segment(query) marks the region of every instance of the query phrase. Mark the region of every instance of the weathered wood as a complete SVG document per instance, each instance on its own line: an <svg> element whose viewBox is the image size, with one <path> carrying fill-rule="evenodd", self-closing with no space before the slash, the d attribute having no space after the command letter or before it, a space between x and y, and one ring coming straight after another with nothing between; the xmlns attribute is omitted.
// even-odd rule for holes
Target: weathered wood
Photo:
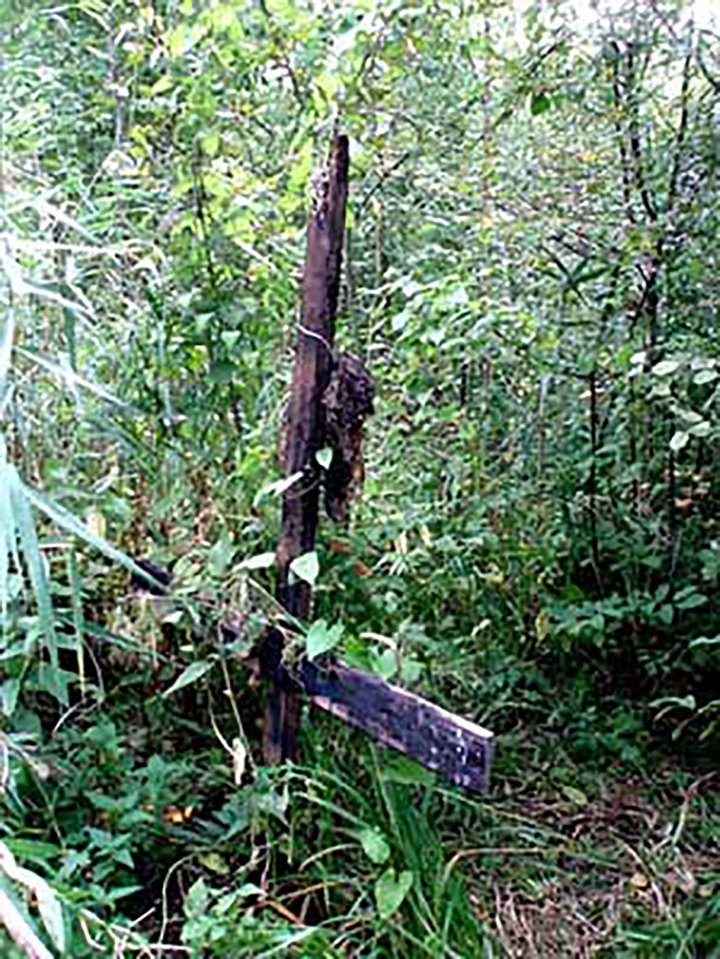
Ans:
<svg viewBox="0 0 720 959"><path fill-rule="evenodd" d="M415 759L427 768L437 771L448 782L473 791L485 791L488 786L494 734L486 729L433 704L417 695L387 683L379 677L336 663L324 668L305 662L302 671L303 688L316 706L367 732L375 739Z"/></svg>
<svg viewBox="0 0 720 959"><path fill-rule="evenodd" d="M284 494L281 533L277 551L277 598L294 620L309 620L311 609L310 585L291 578L290 567L294 558L313 550L318 520L320 473L315 454L330 442L334 445L335 485L325 492L330 514L342 520L352 488L362 471L361 443L363 418L372 410L373 383L357 358L346 358L344 372L333 391L328 391L334 364L333 348L348 187L348 142L341 135L334 140L327 178L317 185L308 224L301 320L299 324L291 393L283 430L283 459L286 476L301 475ZM492 733L380 678L346 666L328 658L322 665L304 661L292 672L283 661L283 633L271 626L259 651L261 671L270 681L263 752L266 762L275 763L294 758L303 690L315 705L368 732L373 738L410 756L455 784L474 791L487 788L492 748ZM151 564L141 564L162 590L170 584L170 576ZM238 633L230 618L221 627L226 638L233 639Z"/></svg>
<svg viewBox="0 0 720 959"><path fill-rule="evenodd" d="M381 678L347 666L327 656L322 664L303 661L293 673L281 661L276 665L274 678L277 689L297 696L304 692L314 705L363 730L382 743L410 756L427 768L437 771L446 781L472 791L485 791L488 785L493 748L493 733L424 699L417 695L385 682ZM165 570L143 560L135 562L153 577L149 583L134 575L132 581L135 589L171 597L172 576ZM243 633L233 616L228 614L219 626L227 643L233 642Z"/></svg>
<svg viewBox="0 0 720 959"><path fill-rule="evenodd" d="M319 509L319 468L315 455L325 444L325 412L322 400L329 383L333 364L333 346L340 279L348 184L348 139L338 135L334 141L327 174L316 182L308 221L306 253L302 287L302 311L298 329L292 387L283 430L284 466L286 477L301 473L301 478L287 490L283 498L282 529L277 551L277 597L284 608L295 618L307 619L310 613L311 591L307 582L291 582L290 565L295 558L314 549ZM266 671L271 675L263 754L268 764L295 757L301 704L298 695L281 677L282 637L278 630L270 630L266 639L263 660Z"/></svg>

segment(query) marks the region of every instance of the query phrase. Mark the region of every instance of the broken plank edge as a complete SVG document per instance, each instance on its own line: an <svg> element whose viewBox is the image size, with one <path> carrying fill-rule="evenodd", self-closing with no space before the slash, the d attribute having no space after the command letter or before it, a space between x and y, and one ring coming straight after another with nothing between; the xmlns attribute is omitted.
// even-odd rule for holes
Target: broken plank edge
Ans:
<svg viewBox="0 0 720 959"><path fill-rule="evenodd" d="M472 791L487 792L494 742L493 733L483 727L434 704L418 695L386 682L378 677L336 662L325 668L306 662L302 666L301 680L306 693L316 706L365 731L379 741L415 759L427 768L436 771L450 783Z"/></svg>
<svg viewBox="0 0 720 959"><path fill-rule="evenodd" d="M348 666L339 661L328 659L322 664L304 660L291 670L282 663L282 652L279 647L273 656L267 656L270 645L261 643L259 662L250 657L240 662L253 669L259 666L261 674L272 680L276 694L285 691L305 692L315 706L364 731L381 743L413 758L451 783L471 791L487 793L494 746L494 737L491 731L413 693L391 684L377 676ZM221 626L222 637L229 644L243 633L231 616L227 616ZM155 566L152 573L162 573L166 594L171 591L172 574ZM144 592L154 592L153 586L139 580L133 587ZM137 560L140 566L147 561Z"/></svg>

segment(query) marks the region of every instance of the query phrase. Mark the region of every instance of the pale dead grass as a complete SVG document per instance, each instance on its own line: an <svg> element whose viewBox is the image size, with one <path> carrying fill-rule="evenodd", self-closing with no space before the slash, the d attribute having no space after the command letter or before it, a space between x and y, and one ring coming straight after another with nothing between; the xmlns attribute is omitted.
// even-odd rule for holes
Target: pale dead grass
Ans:
<svg viewBox="0 0 720 959"><path fill-rule="evenodd" d="M532 797L517 808L516 819L526 822L534 843L525 850L497 845L494 863L482 879L482 862L476 859L471 894L479 916L489 922L502 955L511 959L589 959L616 954L613 946L629 926L665 926L681 943L691 915L701 912L710 896L720 896L720 858L707 829L708 816L717 797L717 778L704 775L681 794L654 791L651 802L648 789L639 783L615 784L581 808L554 798ZM696 955L691 949L677 955ZM542 848L542 835L546 835L546 848Z"/></svg>

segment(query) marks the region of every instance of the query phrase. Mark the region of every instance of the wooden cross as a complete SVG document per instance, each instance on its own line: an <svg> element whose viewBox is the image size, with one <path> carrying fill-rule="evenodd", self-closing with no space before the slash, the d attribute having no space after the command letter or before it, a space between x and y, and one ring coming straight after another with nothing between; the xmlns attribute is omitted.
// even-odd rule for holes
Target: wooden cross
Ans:
<svg viewBox="0 0 720 959"><path fill-rule="evenodd" d="M297 331L296 352L291 392L284 428L284 468L287 477L299 477L284 493L281 534L277 552L277 599L295 620L308 620L311 612L311 586L290 573L293 560L314 550L319 515L320 467L315 454L338 440L329 431L327 397L337 359L333 351L347 201L349 156L347 137L341 135L334 138L327 174L316 185L308 221L306 254L302 285L302 309ZM283 662L283 633L272 626L262 646L261 661L263 672L270 678L264 745L265 761L272 764L296 757L302 692L317 706L362 729L381 742L411 756L452 783L471 790L487 789L493 733L376 677L333 660L320 663L305 661L291 672ZM333 461L342 459L343 451L333 448Z"/></svg>

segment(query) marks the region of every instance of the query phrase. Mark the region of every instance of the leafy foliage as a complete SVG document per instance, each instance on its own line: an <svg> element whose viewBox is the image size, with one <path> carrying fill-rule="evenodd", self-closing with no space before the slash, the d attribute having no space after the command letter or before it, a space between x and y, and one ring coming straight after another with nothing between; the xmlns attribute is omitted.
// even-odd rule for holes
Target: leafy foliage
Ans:
<svg viewBox="0 0 720 959"><path fill-rule="evenodd" d="M421 4L362 2L164 3L87 0L72 5L6 3L0 53L0 823L1 911L45 949L76 956L185 949L189 955L405 956L574 955L711 955L720 935L713 796L718 719L718 343L718 124L720 64L716 21L688 2L572 3ZM368 428L365 490L348 529L323 527L316 549L295 560L293 574L316 588L315 622L298 625L292 652L312 658L329 652L425 694L499 733L496 798L480 801L452 793L410 762L386 755L331 720L307 719L302 767L257 769L259 698L244 663L275 608L271 587L280 498L299 478L280 476L276 449L291 362L307 203L314 168L338 126L351 135L352 181L338 337L366 360L378 384L379 408ZM153 572L138 556L173 568L173 605ZM159 594L149 597L127 586L127 572ZM234 634L218 628L231 609Z"/></svg>

